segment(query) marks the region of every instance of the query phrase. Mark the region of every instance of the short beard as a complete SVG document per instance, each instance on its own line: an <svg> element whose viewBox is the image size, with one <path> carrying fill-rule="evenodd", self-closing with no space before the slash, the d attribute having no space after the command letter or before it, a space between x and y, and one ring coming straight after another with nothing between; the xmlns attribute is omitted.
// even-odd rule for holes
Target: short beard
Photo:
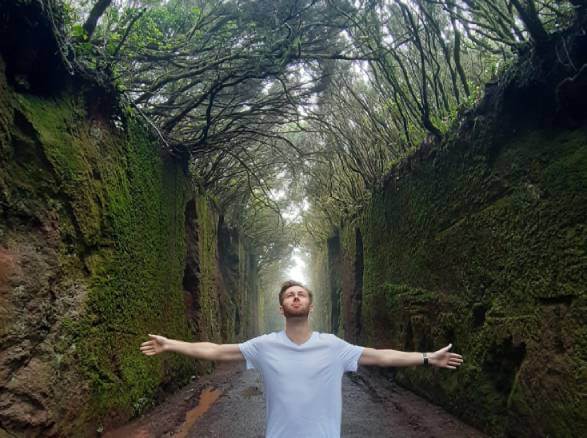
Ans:
<svg viewBox="0 0 587 438"><path fill-rule="evenodd" d="M283 314L285 318L308 318L310 312L310 308L308 305L307 307L296 309L298 310L288 309L287 307L283 307Z"/></svg>

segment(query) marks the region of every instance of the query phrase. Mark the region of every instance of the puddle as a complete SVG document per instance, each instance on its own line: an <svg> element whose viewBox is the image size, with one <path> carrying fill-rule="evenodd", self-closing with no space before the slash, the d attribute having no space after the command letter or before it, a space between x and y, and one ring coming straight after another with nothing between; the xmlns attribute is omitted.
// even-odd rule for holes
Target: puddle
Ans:
<svg viewBox="0 0 587 438"><path fill-rule="evenodd" d="M180 438L186 438L189 431L199 419L212 405L219 397L223 392L219 389L205 388L200 395L198 404L192 409L186 413L186 418L181 428L174 436Z"/></svg>

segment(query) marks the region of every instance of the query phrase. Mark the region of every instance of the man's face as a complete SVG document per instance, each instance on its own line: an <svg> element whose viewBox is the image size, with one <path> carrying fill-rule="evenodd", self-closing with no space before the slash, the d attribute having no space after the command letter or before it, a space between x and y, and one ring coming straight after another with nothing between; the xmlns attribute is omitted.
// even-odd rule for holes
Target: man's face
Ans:
<svg viewBox="0 0 587 438"><path fill-rule="evenodd" d="M295 317L302 317L307 318L311 310L313 309L308 292L303 287L297 286L292 286L284 291L280 311L286 318Z"/></svg>

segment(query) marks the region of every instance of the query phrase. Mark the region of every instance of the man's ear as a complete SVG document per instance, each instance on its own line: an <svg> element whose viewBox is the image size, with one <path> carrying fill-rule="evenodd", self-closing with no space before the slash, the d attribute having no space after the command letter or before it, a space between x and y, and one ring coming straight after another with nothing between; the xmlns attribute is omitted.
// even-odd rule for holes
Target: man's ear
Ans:
<svg viewBox="0 0 587 438"><path fill-rule="evenodd" d="M279 311L281 315L284 315L283 306L280 305L279 307Z"/></svg>
<svg viewBox="0 0 587 438"><path fill-rule="evenodd" d="M314 305L312 304L310 304L309 309L310 313L311 312L314 310Z"/></svg>

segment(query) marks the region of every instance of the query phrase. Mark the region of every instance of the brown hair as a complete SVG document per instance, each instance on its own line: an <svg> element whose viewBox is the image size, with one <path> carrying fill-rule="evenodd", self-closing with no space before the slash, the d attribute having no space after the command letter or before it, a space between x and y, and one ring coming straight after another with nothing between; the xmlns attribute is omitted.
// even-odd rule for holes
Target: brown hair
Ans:
<svg viewBox="0 0 587 438"><path fill-rule="evenodd" d="M281 286L281 288L279 294L279 302L281 306L283 303L283 295L285 291L289 288L293 286L297 286L301 287L306 290L309 296L310 301L310 305L312 303L313 299L313 295L311 291L308 287L301 283L294 280L286 280Z"/></svg>

